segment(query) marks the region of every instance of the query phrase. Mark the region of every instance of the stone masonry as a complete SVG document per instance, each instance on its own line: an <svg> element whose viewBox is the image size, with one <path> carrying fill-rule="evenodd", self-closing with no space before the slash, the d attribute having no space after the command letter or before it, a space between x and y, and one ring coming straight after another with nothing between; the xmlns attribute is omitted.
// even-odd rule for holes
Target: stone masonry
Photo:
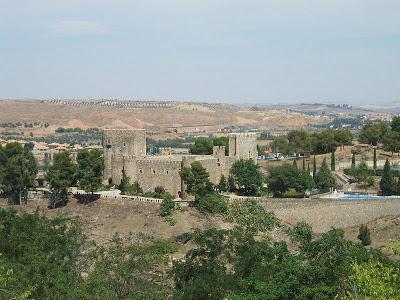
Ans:
<svg viewBox="0 0 400 300"><path fill-rule="evenodd" d="M154 191L155 187L160 186L164 187L166 191L175 196L183 197L184 193L184 185L180 177L179 172L183 167L188 166L194 161L200 161L210 175L210 181L215 184L218 184L222 174L227 178L231 167L234 162L240 159L257 159L256 133L233 133L229 135L229 156L225 156L225 147L219 146L214 146L212 155L171 155L169 149L163 149L161 155L153 156L146 155L146 134L144 130L115 129L107 129L103 131L103 143L105 165L104 172L104 181L113 184L119 184L122 178L123 171L130 177L131 182L137 181L145 192L150 191Z"/></svg>

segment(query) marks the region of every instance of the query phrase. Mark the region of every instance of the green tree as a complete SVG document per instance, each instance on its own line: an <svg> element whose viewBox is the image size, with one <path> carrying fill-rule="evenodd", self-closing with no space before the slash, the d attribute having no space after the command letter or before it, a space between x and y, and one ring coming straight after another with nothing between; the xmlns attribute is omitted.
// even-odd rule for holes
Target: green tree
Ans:
<svg viewBox="0 0 400 300"><path fill-rule="evenodd" d="M210 213L217 213L222 214L226 213L227 209L227 200L224 196L217 194L207 194L207 195L200 197L199 201L198 202L197 207L201 212Z"/></svg>
<svg viewBox="0 0 400 300"><path fill-rule="evenodd" d="M334 135L335 140L338 146L344 147L345 145L347 146L352 145L352 141L353 137L351 133L348 129L337 129L339 130L335 130Z"/></svg>
<svg viewBox="0 0 400 300"><path fill-rule="evenodd" d="M209 138L199 138L197 139L196 139L194 144L189 148L189 152L192 154L201 155L211 155L213 151L213 140Z"/></svg>
<svg viewBox="0 0 400 300"><path fill-rule="evenodd" d="M164 217L169 216L171 215L175 208L175 205L174 198L172 195L168 194L164 194L162 203L160 207L160 216Z"/></svg>
<svg viewBox="0 0 400 300"><path fill-rule="evenodd" d="M228 183L224 175L222 174L220 178L220 180L217 186L218 191L220 192L224 192L228 191Z"/></svg>
<svg viewBox="0 0 400 300"><path fill-rule="evenodd" d="M122 178L120 183L118 187L118 188L121 192L121 194L125 194L127 191L129 187L130 183L130 177L126 175L126 173L124 169L123 168L122 174Z"/></svg>
<svg viewBox="0 0 400 300"><path fill-rule="evenodd" d="M361 184L363 183L366 184L368 180L369 176L369 170L366 162L364 160L362 161L361 161L359 165L355 167L354 172L353 170L353 175L356 181Z"/></svg>
<svg viewBox="0 0 400 300"><path fill-rule="evenodd" d="M313 178L315 178L317 171L316 159L316 155L314 155L313 160Z"/></svg>
<svg viewBox="0 0 400 300"><path fill-rule="evenodd" d="M128 195L134 196L141 195L143 192L143 190L138 181L136 181L131 184L129 184L127 188L125 193Z"/></svg>
<svg viewBox="0 0 400 300"><path fill-rule="evenodd" d="M262 232L266 232L271 230L279 226L280 222L273 212L265 210L262 206L252 199L247 199L243 202L236 201L230 204L229 203L226 215L226 219L237 224L244 229L251 232L255 233Z"/></svg>
<svg viewBox="0 0 400 300"><path fill-rule="evenodd" d="M373 169L376 174L377 164L377 158L376 147L374 147L373 150Z"/></svg>
<svg viewBox="0 0 400 300"><path fill-rule="evenodd" d="M389 132L383 137L384 150L389 151L393 154L396 153L400 154L400 131L395 131L393 130Z"/></svg>
<svg viewBox="0 0 400 300"><path fill-rule="evenodd" d="M274 167L270 169L268 179L268 186L269 190L273 193L275 197L281 197L286 192L292 189L296 190L298 192L304 192L313 189L315 185L313 179L307 171L299 170L294 166L289 164L285 164L280 166Z"/></svg>
<svg viewBox="0 0 400 300"><path fill-rule="evenodd" d="M72 161L70 157L70 152L64 151L54 155L53 164L49 168L46 174L45 178L48 182L50 186L52 194L51 194L49 202L49 207L54 208L60 205L66 205L68 196L68 189L74 182L75 175L76 171L76 166Z"/></svg>
<svg viewBox="0 0 400 300"><path fill-rule="evenodd" d="M234 177L236 185L237 185L240 193L247 196L256 194L258 190L262 187L263 183L263 177L259 169L259 166L252 159L246 160L241 159L235 162L232 166L230 172L233 177Z"/></svg>
<svg viewBox="0 0 400 300"><path fill-rule="evenodd" d="M359 239L364 246L367 246L371 244L370 230L368 229L367 225L362 224L359 229L358 239Z"/></svg>
<svg viewBox="0 0 400 300"><path fill-rule="evenodd" d="M228 186L228 190L231 194L232 193L236 192L236 187L235 178L231 175L228 176L228 182L227 180Z"/></svg>
<svg viewBox="0 0 400 300"><path fill-rule="evenodd" d="M225 148L225 155L228 156L229 154L229 138L225 136L221 137L218 137L213 139L213 146L224 146Z"/></svg>
<svg viewBox="0 0 400 300"><path fill-rule="evenodd" d="M289 147L289 143L287 139L282 137L276 137L272 142L270 146L273 152L278 153L282 153L286 154L290 152Z"/></svg>
<svg viewBox="0 0 400 300"><path fill-rule="evenodd" d="M33 214L21 213L8 209L0 209L0 250L9 268L13 270L13 275L9 282L9 286L18 294L24 293L29 287L33 287L31 299L78 299L76 292L82 282L81 274L82 270L79 264L82 253L82 246L85 241L78 223L69 219L58 216L52 219L48 219L37 211Z"/></svg>
<svg viewBox="0 0 400 300"><path fill-rule="evenodd" d="M295 190L298 192L303 192L310 191L315 188L315 183L313 178L308 171L304 170L299 170L298 180L296 181Z"/></svg>
<svg viewBox="0 0 400 300"><path fill-rule="evenodd" d="M265 154L265 146L257 144L257 148L258 156L266 155Z"/></svg>
<svg viewBox="0 0 400 300"><path fill-rule="evenodd" d="M336 180L330 169L328 167L326 161L326 159L324 159L314 179L317 187L318 189L323 190L329 189L335 187L336 183Z"/></svg>
<svg viewBox="0 0 400 300"><path fill-rule="evenodd" d="M169 260L169 256L177 250L175 243L159 239L143 237L134 243L126 243L116 235L107 247L101 246L94 249L90 254L88 262L88 267L92 269L89 273L80 291L81 294L79 299L93 299L97 300L106 299L167 299L171 293L172 287L166 279L166 271Z"/></svg>
<svg viewBox="0 0 400 300"><path fill-rule="evenodd" d="M393 191L394 184L395 182L392 174L389 160L386 160L383 171L380 183L380 188L383 195L392 195Z"/></svg>
<svg viewBox="0 0 400 300"><path fill-rule="evenodd" d="M104 166L103 154L101 150L95 149L84 149L80 150L77 156L77 160L78 166L77 175L79 187L83 189L87 192L91 192L92 194L100 188L102 184L102 174Z"/></svg>
<svg viewBox="0 0 400 300"><path fill-rule="evenodd" d="M392 119L391 126L391 130L396 132L400 132L400 116L394 116Z"/></svg>
<svg viewBox="0 0 400 300"><path fill-rule="evenodd" d="M351 167L354 168L355 168L356 164L356 161L355 154L353 151L352 156Z"/></svg>
<svg viewBox="0 0 400 300"><path fill-rule="evenodd" d="M378 143L382 141L384 136L389 132L389 128L387 124L380 122L382 123L370 124L364 125L360 134L359 141L362 143L371 144L369 145L377 146Z"/></svg>
<svg viewBox="0 0 400 300"><path fill-rule="evenodd" d="M302 130L293 130L288 133L288 139L291 150L292 150L297 153L302 154L309 153L309 143L308 145L309 139L309 134L306 132Z"/></svg>
<svg viewBox="0 0 400 300"><path fill-rule="evenodd" d="M313 151L313 153L319 154L330 153L337 150L336 149L337 145L338 147L338 143L335 138L335 131L331 129L327 129L319 133L318 133L314 135L315 141L315 147Z"/></svg>
<svg viewBox="0 0 400 300"><path fill-rule="evenodd" d="M48 171L48 169L50 165L50 161L49 154L47 152L44 154L44 158L43 167L44 171Z"/></svg>
<svg viewBox="0 0 400 300"><path fill-rule="evenodd" d="M299 222L301 223L296 224L293 228L288 230L288 234L292 241L301 245L301 247L304 247L309 244L312 240L312 234L313 236L311 224L310 225L304 221Z"/></svg>
<svg viewBox="0 0 400 300"><path fill-rule="evenodd" d="M292 253L285 242L272 242L258 235L255 239L255 231L245 230L241 227L237 227L232 230L222 230L212 229L204 231L196 230L192 235L193 249L189 250L184 260L175 263L172 272L175 284L175 291L174 298L181 299L333 299L339 295L344 295L344 285L353 273L352 263L365 263L369 258L368 250L364 246L345 240L343 230L333 229L314 240L310 240L311 232L307 225L297 227L296 234L298 243L303 243L298 253Z"/></svg>
<svg viewBox="0 0 400 300"><path fill-rule="evenodd" d="M400 175L397 179L397 183L395 189L395 193L396 195L400 195Z"/></svg>
<svg viewBox="0 0 400 300"><path fill-rule="evenodd" d="M209 179L209 174L199 161L192 162L190 167L185 167L180 171L180 175L187 187L187 192L195 197L196 201L201 197L214 192L213 186Z"/></svg>
<svg viewBox="0 0 400 300"><path fill-rule="evenodd" d="M336 169L335 154L335 153L333 150L331 153L331 171L335 171Z"/></svg>
<svg viewBox="0 0 400 300"><path fill-rule="evenodd" d="M297 162L296 158L295 160L294 158L292 164L296 169L298 169Z"/></svg>
<svg viewBox="0 0 400 300"><path fill-rule="evenodd" d="M1 154L0 155L0 185L5 193L9 196L10 200L16 203L21 204L27 201L27 195L28 189L35 186L35 180L37 172L37 168L35 160L31 152L27 148L23 148L19 143L10 143L0 149Z"/></svg>
<svg viewBox="0 0 400 300"><path fill-rule="evenodd" d="M33 287L28 288L26 291L21 293L20 291L14 291L14 287L10 286L10 282L12 281L14 275L13 273L13 269L9 269L1 253L0 254L0 299L26 300L29 299L34 289Z"/></svg>
<svg viewBox="0 0 400 300"><path fill-rule="evenodd" d="M352 288L348 290L349 299L370 299L385 300L387 299L400 300L400 278L398 275L398 266L381 262L375 259L369 260L371 261L361 263L357 262L352 264L352 273L350 276L350 285Z"/></svg>

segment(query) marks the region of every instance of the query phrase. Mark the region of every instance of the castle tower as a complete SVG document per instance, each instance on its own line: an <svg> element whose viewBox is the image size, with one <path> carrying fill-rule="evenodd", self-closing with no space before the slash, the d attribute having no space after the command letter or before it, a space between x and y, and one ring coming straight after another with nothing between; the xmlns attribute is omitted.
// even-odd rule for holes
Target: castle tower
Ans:
<svg viewBox="0 0 400 300"><path fill-rule="evenodd" d="M246 159L244 160L251 159L257 161L258 154L257 147L257 133L230 133L229 136L229 156L235 157L238 159Z"/></svg>
<svg viewBox="0 0 400 300"><path fill-rule="evenodd" d="M125 170L130 177L135 176L136 171L132 166L131 162L137 158L143 158L146 154L146 134L145 130L114 129L105 129L103 132L103 137L102 142L104 153L104 161L105 165L103 177L105 181L111 180L113 184L118 184L122 177L122 170Z"/></svg>

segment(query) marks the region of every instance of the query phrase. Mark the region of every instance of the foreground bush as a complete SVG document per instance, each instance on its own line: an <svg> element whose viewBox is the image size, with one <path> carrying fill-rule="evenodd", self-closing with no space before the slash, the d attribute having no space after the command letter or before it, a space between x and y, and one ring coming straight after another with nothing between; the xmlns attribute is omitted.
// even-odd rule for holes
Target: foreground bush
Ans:
<svg viewBox="0 0 400 300"><path fill-rule="evenodd" d="M86 241L77 222L67 218L57 217L51 220L43 216L37 212L33 214L18 214L13 210L0 209L0 276L0 299L21 299L108 299L166 299L171 292L172 286L165 273L168 269L169 254L176 251L176 245L169 241L147 238L142 238L139 242L131 243L124 242L118 238L114 238L107 246L96 246Z"/></svg>
<svg viewBox="0 0 400 300"><path fill-rule="evenodd" d="M194 249L188 251L184 260L176 262L173 267L176 299L342 299L356 292L355 286L369 285L362 275L358 276L354 266L377 260L386 268L388 275L383 277L385 281L380 284L377 276L373 275L375 279L374 285L368 287L374 289L375 283L382 287L389 286L388 294L381 290L381 295L390 295L390 298L376 298L369 289L363 288L357 296L349 299L397 299L400 295L398 288L398 279L395 275L399 268L393 263L382 258L381 254L370 251L361 245L343 239L343 230L333 229L326 233L316 240L311 240L308 226L302 225L295 231L301 245L298 252L292 253L285 242L272 242L267 239L257 238L250 232L238 227L232 230L222 230L212 229L204 231L196 230L193 234ZM358 279L352 279L354 275Z"/></svg>
<svg viewBox="0 0 400 300"><path fill-rule="evenodd" d="M229 205L227 210L226 219L237 224L245 229L255 232L261 231L262 232L268 231L278 226L280 222L273 212L267 211L260 205L254 200L246 200L243 202L235 202Z"/></svg>
<svg viewBox="0 0 400 300"><path fill-rule="evenodd" d="M8 284L10 289L17 294L24 293L28 287L34 287L31 298L38 299L75 299L75 292L82 282L80 275L81 270L78 263L80 259L82 246L85 241L78 223L69 219L60 217L50 220L41 215L37 212L33 214L18 214L13 210L0 209L0 251L3 255L5 263L9 269L12 269L14 274Z"/></svg>
<svg viewBox="0 0 400 300"><path fill-rule="evenodd" d="M174 210L175 206L174 198L173 196L169 194L165 194L163 198L162 205L161 203L160 210L160 216L165 217L171 215Z"/></svg>
<svg viewBox="0 0 400 300"><path fill-rule="evenodd" d="M209 194L200 198L197 204L197 208L202 212L213 213L218 213L222 214L226 213L227 209L227 201L225 197L221 195L216 194L212 193L214 194Z"/></svg>

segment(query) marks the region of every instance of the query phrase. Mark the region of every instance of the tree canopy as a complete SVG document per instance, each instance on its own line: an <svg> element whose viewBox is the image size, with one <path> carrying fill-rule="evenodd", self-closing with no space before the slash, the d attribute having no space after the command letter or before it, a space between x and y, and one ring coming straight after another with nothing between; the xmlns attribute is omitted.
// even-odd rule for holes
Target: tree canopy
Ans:
<svg viewBox="0 0 400 300"><path fill-rule="evenodd" d="M370 144L375 146L382 141L384 137L389 131L390 130L388 125L384 123L380 122L381 123L369 124L364 125L362 129L359 137L359 141L362 143Z"/></svg>
<svg viewBox="0 0 400 300"><path fill-rule="evenodd" d="M104 166L103 154L101 150L95 149L84 149L79 151L77 158L78 167L77 176L79 187L83 189L87 192L94 193L97 189L101 187L102 183L102 174Z"/></svg>
<svg viewBox="0 0 400 300"><path fill-rule="evenodd" d="M259 169L259 166L252 159L246 160L241 159L235 162L232 166L230 172L234 179L240 193L244 195L255 195L260 188L262 187L263 183L263 177Z"/></svg>
<svg viewBox="0 0 400 300"><path fill-rule="evenodd" d="M60 204L65 205L67 201L67 193L68 187L72 186L73 183L75 183L76 165L72 161L70 157L70 152L64 151L54 155L53 164L49 168L47 172L45 177L49 184L52 192L49 203L49 207L54 208Z"/></svg>
<svg viewBox="0 0 400 300"><path fill-rule="evenodd" d="M197 139L196 139L194 144L189 148L189 152L192 154L201 155L211 155L213 152L213 146L224 146L225 148L225 154L228 155L229 153L229 138L227 137L220 137L212 138L202 137Z"/></svg>
<svg viewBox="0 0 400 300"><path fill-rule="evenodd" d="M339 129L335 130L331 129L326 129L320 132L316 132L311 134L302 130L294 130L289 132L286 138L284 137L276 137L271 144L272 151L288 154L292 152L305 155L316 154L322 154L334 152L338 146L351 145L353 136L349 130L345 129Z"/></svg>
<svg viewBox="0 0 400 300"><path fill-rule="evenodd" d="M7 196L15 203L21 204L26 201L28 189L35 186L35 181L37 172L37 168L35 160L31 152L28 148L23 148L19 143L9 143L4 147L0 147L0 187Z"/></svg>
<svg viewBox="0 0 400 300"><path fill-rule="evenodd" d="M386 160L383 171L380 183L380 188L383 195L391 195L395 193L395 181L392 174L389 160Z"/></svg>
<svg viewBox="0 0 400 300"><path fill-rule="evenodd" d="M267 179L268 183L268 189L273 193L275 197L280 197L284 195L288 190L292 189L298 192L302 192L303 193L308 190L312 190L315 186L314 180L306 170L299 170L295 165L285 164L280 166L274 167L269 170L269 175Z"/></svg>
<svg viewBox="0 0 400 300"><path fill-rule="evenodd" d="M326 161L326 159L324 159L319 169L316 174L314 179L317 187L318 189L323 190L329 189L335 187L336 183L336 179L329 168L328 167Z"/></svg>
<svg viewBox="0 0 400 300"><path fill-rule="evenodd" d="M180 175L182 179L187 186L186 191L197 199L208 194L213 192L213 186L209 179L209 174L199 161L195 161L191 163L190 167L185 167L180 171Z"/></svg>

